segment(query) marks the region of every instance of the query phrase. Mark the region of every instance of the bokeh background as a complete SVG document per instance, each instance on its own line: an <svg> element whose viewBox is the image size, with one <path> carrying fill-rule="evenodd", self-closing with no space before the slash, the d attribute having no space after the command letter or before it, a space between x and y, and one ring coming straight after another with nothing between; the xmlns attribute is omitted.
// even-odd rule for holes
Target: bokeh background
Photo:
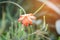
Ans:
<svg viewBox="0 0 60 40"><path fill-rule="evenodd" d="M17 7L17 6L10 3L0 3L0 35L5 35L7 31L9 31L9 28L13 22L13 27L14 27L14 25L16 24L16 25L19 25L17 24L18 23L17 21L20 15L20 8ZM48 32L52 34L51 36L49 36L51 38L51 40L56 40L56 39L54 39L56 37L56 38L59 37L59 35L56 30L55 22L60 19L60 15L58 13L51 9L51 8L49 8L46 4L37 14L35 14L35 16L37 19L34 21L35 23L33 23L34 31L39 30L39 27L43 23L43 16L45 16L45 22L46 22L46 24L48 24ZM16 3L23 7L28 15L29 13L34 13L44 3L37 0L0 0L0 2L2 2L2 1L11 1ZM60 9L60 0L48 0L54 4L55 5ZM22 14L25 14L23 13L23 10L21 11ZM52 39L52 35L54 35ZM29 39L29 40L32 40L32 39ZM16 22L16 23L15 23ZM14 29L14 28L13 29ZM49 34L50 35L50 34ZM42 40L42 39L41 39ZM44 40L44 39L43 40ZM45 40L46 40L46 39ZM58 39L57 39L58 40Z"/></svg>

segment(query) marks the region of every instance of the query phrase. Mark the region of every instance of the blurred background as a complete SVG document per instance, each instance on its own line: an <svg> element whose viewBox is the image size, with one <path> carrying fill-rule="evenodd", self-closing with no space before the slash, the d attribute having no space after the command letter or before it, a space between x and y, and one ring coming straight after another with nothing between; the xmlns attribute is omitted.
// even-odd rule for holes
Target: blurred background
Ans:
<svg viewBox="0 0 60 40"><path fill-rule="evenodd" d="M17 24L17 21L20 15L20 8L18 8L16 5L10 3L0 3L0 35L3 34L6 31L7 32L10 26L10 27L12 22L13 22L13 25L15 25L15 20ZM45 16L45 20L47 25L48 24L48 30L49 30L49 32L51 32L52 34L54 34L54 37L56 37L60 35L57 33L57 31L56 31L56 26L55 23L58 20L60 19L60 14L56 12L55 8L54 10L51 8L50 7L53 7L51 6L49 7L46 5L36 14L34 16L36 16L37 19L34 21L35 22L33 25L35 27L35 30L37 30L37 28L36 27L39 27L40 24L43 22L43 16ZM45 4L42 2L37 0L0 0L0 2L3 2L3 1L11 1L16 3L23 7L28 15L29 13L34 13L37 9L39 9L40 6L41 6L42 4ZM55 6L57 6L58 9L60 9L60 0L48 0L53 3ZM22 12L22 14L25 14ZM49 4L50 5L50 4ZM59 10L58 10L59 11ZM60 31L59 31L60 32ZM56 35L56 36L55 36Z"/></svg>

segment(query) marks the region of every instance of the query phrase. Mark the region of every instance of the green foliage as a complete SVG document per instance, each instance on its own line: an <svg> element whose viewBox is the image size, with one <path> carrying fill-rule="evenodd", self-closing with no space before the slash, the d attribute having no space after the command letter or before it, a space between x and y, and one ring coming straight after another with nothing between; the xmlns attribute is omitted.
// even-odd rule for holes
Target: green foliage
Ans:
<svg viewBox="0 0 60 40"><path fill-rule="evenodd" d="M16 8L14 7L15 6L8 3L6 7L6 11L4 6L2 9L2 18L0 24L1 22L0 33L0 40L51 40L50 35L49 37L48 26L45 22L45 17L43 23L39 25L41 26L37 26L37 28L40 28L36 30L35 27L36 26L31 25L27 27L26 27L20 23L18 23L18 17L22 14L26 13L26 12L22 10L24 9L19 6L20 7L19 10L16 6ZM14 8L16 9L14 11ZM60 38L58 39L59 40L60 40ZM16 10L16 13L15 11Z"/></svg>
<svg viewBox="0 0 60 40"><path fill-rule="evenodd" d="M60 40L60 37L57 39Z"/></svg>

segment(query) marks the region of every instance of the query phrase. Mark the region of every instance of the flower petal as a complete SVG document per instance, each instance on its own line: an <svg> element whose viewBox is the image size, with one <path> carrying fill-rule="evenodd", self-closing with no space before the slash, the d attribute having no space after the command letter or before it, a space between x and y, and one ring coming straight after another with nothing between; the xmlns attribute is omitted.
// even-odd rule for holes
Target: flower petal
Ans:
<svg viewBox="0 0 60 40"><path fill-rule="evenodd" d="M32 24L32 20L28 17L29 24Z"/></svg>
<svg viewBox="0 0 60 40"><path fill-rule="evenodd" d="M29 22L26 18L22 21L22 23L23 25L28 26Z"/></svg>
<svg viewBox="0 0 60 40"><path fill-rule="evenodd" d="M35 20L36 18L37 17L31 16L29 16L30 18Z"/></svg>
<svg viewBox="0 0 60 40"><path fill-rule="evenodd" d="M18 22L22 21L24 18L24 16L20 16L20 19L19 17Z"/></svg>

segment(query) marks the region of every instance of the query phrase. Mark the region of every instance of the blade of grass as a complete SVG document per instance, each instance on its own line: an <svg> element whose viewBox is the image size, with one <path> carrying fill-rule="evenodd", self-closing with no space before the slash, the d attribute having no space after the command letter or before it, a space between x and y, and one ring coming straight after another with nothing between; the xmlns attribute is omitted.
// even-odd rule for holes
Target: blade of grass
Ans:
<svg viewBox="0 0 60 40"><path fill-rule="evenodd" d="M34 29L32 25L30 26L31 32L32 34L34 31ZM34 35L32 35L31 38L31 40L34 40Z"/></svg>
<svg viewBox="0 0 60 40"><path fill-rule="evenodd" d="M0 36L2 34L6 26L5 23L6 25L5 18L6 14L5 16L4 5L2 8L2 22L1 26L2 26L0 29Z"/></svg>

